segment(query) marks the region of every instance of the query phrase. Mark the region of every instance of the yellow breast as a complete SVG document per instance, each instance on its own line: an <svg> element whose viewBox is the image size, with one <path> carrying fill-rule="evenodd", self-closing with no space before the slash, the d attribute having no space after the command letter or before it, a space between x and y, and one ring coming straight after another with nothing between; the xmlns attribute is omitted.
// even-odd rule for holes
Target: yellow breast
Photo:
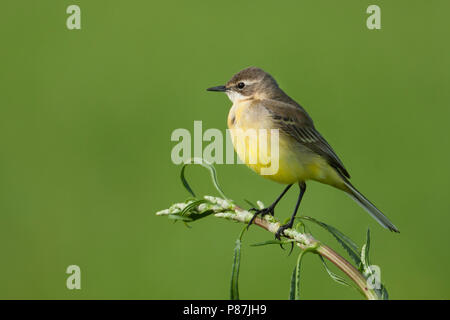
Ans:
<svg viewBox="0 0 450 320"><path fill-rule="evenodd" d="M230 110L228 118L228 125L235 150L241 161L257 173L268 179L285 184L290 184L311 179L333 185L340 183L341 179L333 168L331 168L325 160L307 148L296 141L291 137L285 135L279 130L277 134L270 130L277 129L271 117L265 109L258 109L257 104L253 104L249 101L241 103L235 103Z"/></svg>

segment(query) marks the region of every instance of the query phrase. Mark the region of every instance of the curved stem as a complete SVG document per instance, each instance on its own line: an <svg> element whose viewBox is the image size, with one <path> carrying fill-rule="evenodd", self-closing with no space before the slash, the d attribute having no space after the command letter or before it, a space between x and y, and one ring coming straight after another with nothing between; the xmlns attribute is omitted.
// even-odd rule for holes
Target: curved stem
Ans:
<svg viewBox="0 0 450 320"><path fill-rule="evenodd" d="M359 270L348 261L336 252L316 239L310 234L300 232L294 229L287 229L283 232L285 237L292 240L303 250L308 250L318 254L332 263L348 276L352 282L356 285L360 292L369 300L376 300L380 299L374 290L368 287L366 280ZM233 203L220 198L205 196L205 198L210 204L203 203L198 206L200 212L207 210L214 212L214 216L243 223L248 223L252 219L254 214L237 206ZM274 234L278 231L280 224L273 216L267 215L263 217L256 217L253 221L254 224ZM188 204L174 204L171 208L158 212L157 215L173 215L182 211Z"/></svg>
<svg viewBox="0 0 450 320"><path fill-rule="evenodd" d="M379 300L378 296L373 289L368 288L366 279L363 276L354 266L341 256L329 247L325 245L321 244L316 250L316 252L334 264L341 270L355 283L362 294L369 300Z"/></svg>
<svg viewBox="0 0 450 320"><path fill-rule="evenodd" d="M361 293L369 300L379 300L378 296L374 290L368 288L366 279L364 277L353 265L340 255L332 249L315 239L310 235L308 235L309 244L296 243L300 248L304 250L309 249L325 258L335 265L349 277L355 284L358 288ZM275 233L269 222L258 217L255 219L254 224L270 232ZM294 239L294 238L290 236L287 229L285 233L289 238Z"/></svg>

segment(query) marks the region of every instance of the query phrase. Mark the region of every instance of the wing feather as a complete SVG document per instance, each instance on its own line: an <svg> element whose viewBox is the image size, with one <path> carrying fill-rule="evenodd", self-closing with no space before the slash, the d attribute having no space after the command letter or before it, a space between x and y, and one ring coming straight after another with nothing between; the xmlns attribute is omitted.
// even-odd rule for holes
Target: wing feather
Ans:
<svg viewBox="0 0 450 320"><path fill-rule="evenodd" d="M282 131L296 140L314 152L326 159L329 164L346 177L351 178L348 172L345 168L342 162L332 148L319 132L315 128L312 120L303 108L298 105L294 105L274 100L267 100L266 102L262 101L262 104L268 111L273 120Z"/></svg>

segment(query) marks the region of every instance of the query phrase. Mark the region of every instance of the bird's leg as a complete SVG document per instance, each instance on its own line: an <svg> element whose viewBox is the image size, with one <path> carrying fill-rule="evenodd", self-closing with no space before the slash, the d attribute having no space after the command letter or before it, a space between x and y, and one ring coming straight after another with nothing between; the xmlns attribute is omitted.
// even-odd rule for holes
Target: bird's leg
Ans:
<svg viewBox="0 0 450 320"><path fill-rule="evenodd" d="M293 185L291 184L289 185L288 185L278 197L270 206L266 208L260 209L252 208L248 210L251 211L255 211L255 213L249 222L247 228L252 224L257 215L261 215L263 216L267 214L272 214L270 215L274 216L274 211L275 207L277 204L290 188Z"/></svg>
<svg viewBox="0 0 450 320"><path fill-rule="evenodd" d="M306 190L306 186L305 182L301 182L299 183L300 191L295 208L295 209L290 219L290 220L287 224L280 226L275 235L276 239L280 240L280 236L284 235L284 230L289 229L287 228L292 228L295 218L297 212L303 196Z"/></svg>

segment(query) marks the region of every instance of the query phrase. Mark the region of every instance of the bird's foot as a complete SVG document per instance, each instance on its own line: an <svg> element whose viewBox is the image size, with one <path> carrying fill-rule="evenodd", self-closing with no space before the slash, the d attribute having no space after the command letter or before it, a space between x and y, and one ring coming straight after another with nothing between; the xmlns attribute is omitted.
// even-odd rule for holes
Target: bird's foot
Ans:
<svg viewBox="0 0 450 320"><path fill-rule="evenodd" d="M284 236L284 231L287 229L292 228L293 224L291 222L284 225L280 226L275 235L275 238L279 240L281 240L281 236Z"/></svg>
<svg viewBox="0 0 450 320"><path fill-rule="evenodd" d="M274 206L271 206L266 208L260 209L252 208L247 211L253 211L255 212L253 216L249 222L247 228L248 229L250 225L254 222L255 218L259 215L263 216L262 217L268 214L274 216Z"/></svg>
<svg viewBox="0 0 450 320"><path fill-rule="evenodd" d="M281 236L284 236L284 231L287 229L292 228L293 223L290 223L280 226L275 235L275 238L279 240L281 240ZM291 242L291 247L288 255L290 255L291 254L293 250L294 244L295 243ZM283 250L284 249L282 244L280 244L280 246Z"/></svg>

